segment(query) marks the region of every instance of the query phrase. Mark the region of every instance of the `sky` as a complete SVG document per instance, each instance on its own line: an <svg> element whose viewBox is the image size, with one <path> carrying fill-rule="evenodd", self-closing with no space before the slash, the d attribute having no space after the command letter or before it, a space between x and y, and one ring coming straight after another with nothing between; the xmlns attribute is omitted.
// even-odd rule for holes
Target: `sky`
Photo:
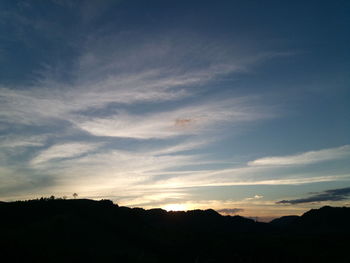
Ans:
<svg viewBox="0 0 350 263"><path fill-rule="evenodd" d="M350 11L350 1L233 1L158 0L84 1L53 0L29 1L3 0L0 7L0 200L9 201L51 196L72 198L74 192L81 198L109 199L121 205L148 208L159 207L169 210L205 209L212 208L224 214L252 217L265 221L278 216L294 214L299 215L310 209L326 205L349 206L350 202Z"/></svg>

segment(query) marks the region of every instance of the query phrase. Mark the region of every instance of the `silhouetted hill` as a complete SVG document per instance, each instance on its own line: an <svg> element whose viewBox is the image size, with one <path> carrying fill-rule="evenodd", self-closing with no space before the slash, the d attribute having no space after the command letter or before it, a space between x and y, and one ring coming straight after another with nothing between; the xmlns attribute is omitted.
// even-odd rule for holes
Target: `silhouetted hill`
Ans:
<svg viewBox="0 0 350 263"><path fill-rule="evenodd" d="M305 213L301 216L286 216L272 220L270 223L271 225L281 227L295 231L308 232L350 232L350 208L344 207L335 207L325 206L318 209L313 209Z"/></svg>
<svg viewBox="0 0 350 263"><path fill-rule="evenodd" d="M341 232L343 231L350 232L350 208L344 207L335 207L325 206L319 209L313 209L303 214L300 219L298 223L298 227L302 227L304 229L311 229L318 232L321 231L328 231Z"/></svg>
<svg viewBox="0 0 350 263"><path fill-rule="evenodd" d="M301 218L298 216L293 215L291 216L285 216L278 218L275 219L270 222L271 225L282 227L287 227L299 220Z"/></svg>
<svg viewBox="0 0 350 263"><path fill-rule="evenodd" d="M120 207L107 200L96 201L83 199L73 200L58 200L54 198L16 202L0 202L0 249L2 262L350 262L350 258L347 252L349 241L349 233L346 222L349 222L349 208L339 208L325 207L315 210L311 210L300 217L284 217L274 220L270 224L257 222L240 216L222 216L212 209L175 212L170 212L160 209L145 210L141 208Z"/></svg>

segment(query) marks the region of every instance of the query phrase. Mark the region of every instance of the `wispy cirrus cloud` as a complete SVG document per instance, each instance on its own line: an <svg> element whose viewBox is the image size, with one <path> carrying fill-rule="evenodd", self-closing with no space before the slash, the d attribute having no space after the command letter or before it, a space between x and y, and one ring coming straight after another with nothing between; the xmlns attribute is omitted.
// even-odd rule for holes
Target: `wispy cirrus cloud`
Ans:
<svg viewBox="0 0 350 263"><path fill-rule="evenodd" d="M144 102L156 102L174 100L185 96L188 93L184 89L172 90L173 85L179 85L169 80L166 88L159 83L159 79L152 80L147 76L124 76L116 77L112 80L105 80L87 84L84 83L71 87L54 82L46 83L41 83L39 87L34 87L24 90L15 90L4 87L0 88L0 101L2 102L0 106L0 121L5 122L29 125L41 125L59 120L69 121L73 114L82 111L92 108L102 108L111 103L127 104ZM52 90L56 87L59 90ZM183 80L183 84L187 81ZM146 90L142 89L146 87Z"/></svg>
<svg viewBox="0 0 350 263"><path fill-rule="evenodd" d="M92 144L73 142L75 143L66 143L62 144L54 145L43 151L39 153L36 157L31 160L31 165L39 165L47 162L53 160L60 159L77 157L96 149L101 145L99 144Z"/></svg>
<svg viewBox="0 0 350 263"><path fill-rule="evenodd" d="M94 135L99 136L124 137L141 139L162 138L166 138L175 136L197 134L209 129L217 124L224 123L230 123L231 125L235 123L250 122L267 118L271 118L272 114L256 108L248 102L246 98L229 100L208 103L195 106L185 106L180 109L164 112L159 112L150 114L132 115L123 113L105 118L87 118L81 117L74 120L75 124L82 129Z"/></svg>
<svg viewBox="0 0 350 263"><path fill-rule="evenodd" d="M253 97L237 97L231 100L223 100L221 95L211 101L201 95L202 89L207 89L206 85L227 74L245 71L256 63L272 57L257 53L239 57L235 55L225 56L225 61L216 60L218 53L223 52L224 48L210 50L206 49L204 57L200 42L195 52L183 47L181 51L171 43L152 41L153 45L143 42L125 50L129 45L120 45L121 35L105 41L89 40L73 68L73 81L64 81L55 75L55 70L49 67L39 74L39 78L31 86L11 88L3 85L0 89L0 121L4 130L19 126L25 139L15 141L12 145L20 145L33 148L27 156L27 161L22 155L21 166L26 166L32 174L49 175L54 185L43 185L52 189L78 189L82 192L106 191L110 188L120 192L125 187L144 182L172 168L203 164L210 161L200 155L191 155L182 153L206 146L212 141L211 131L219 133L225 125L236 125L270 118L274 115ZM140 140L154 140L154 145L149 150L139 149L137 151L120 149L121 139L132 139L135 145ZM92 137L104 146L98 147L87 140L72 141L72 130L75 135ZM169 143L163 147L158 147L159 140L171 140L175 137L179 138L176 144ZM46 139L41 140L31 138L34 133ZM158 105L155 110L145 111L150 105ZM29 183L23 183L23 189L29 188ZM196 95L196 103L188 101ZM26 182L25 178L21 177L18 182ZM171 107L167 107L167 102L175 104ZM45 142L52 145L45 149ZM173 57L175 53L184 55ZM12 144L8 138L6 145ZM200 137L194 140L193 135ZM204 64L198 62L204 59Z"/></svg>
<svg viewBox="0 0 350 263"><path fill-rule="evenodd" d="M299 165L303 165L321 162L332 160L341 159L348 157L350 157L350 145L344 145L344 146L333 148L326 149L315 151L311 151L294 155L284 156L266 157L254 160L248 163L249 166L280 166Z"/></svg>
<svg viewBox="0 0 350 263"><path fill-rule="evenodd" d="M233 72L224 68L222 71L211 72L211 68L201 69L200 73L196 72L177 72L177 70L148 69L136 72L123 73L111 72L107 71L100 75L95 79L91 79L89 71L83 73L79 73L79 80L72 84L62 83L52 79L39 79L37 85L20 89L12 89L5 87L0 87L0 121L7 123L11 123L27 125L45 125L60 120L71 122L75 118L85 111L92 109L103 109L111 104L117 104L119 109L123 109L127 105L153 102L157 103L176 100L192 96L195 91L188 86L199 85L203 85L216 78L218 75ZM107 67L113 69L113 64Z"/></svg>
<svg viewBox="0 0 350 263"><path fill-rule="evenodd" d="M0 91L0 121L9 131L13 127L21 128L28 141L20 143L24 147L32 147L29 154L21 157L21 165L36 177L49 176L52 184L46 186L52 191L71 190L93 196L100 194L118 192L131 195L147 184L147 191L157 191L162 181L169 192L172 187L236 184L241 182L239 178L244 172L236 171L228 177L229 171L222 169L208 171L202 167L223 162L217 158L212 159L200 151L215 141L221 140L224 129L240 127L277 116L259 95L237 95L229 99L215 88L217 81L226 76L238 73L246 73L260 63L286 54L255 49L247 50L237 45L218 43L205 37L172 33L150 38L136 32L114 33L106 37L99 32L88 36L67 72L61 68L57 69L51 65L36 73L37 78L31 86L15 87L1 86ZM31 138L34 133L45 138L41 142ZM197 171L191 171L193 166L197 167ZM70 78L64 79L65 74Z"/></svg>
<svg viewBox="0 0 350 263"><path fill-rule="evenodd" d="M8 148L29 147L36 147L43 146L45 141L47 137L45 136L40 135L36 136L35 135L31 136L15 135L2 135L4 136L0 136L0 146L4 148Z"/></svg>
<svg viewBox="0 0 350 263"><path fill-rule="evenodd" d="M287 175L282 177L278 175L282 171L266 170L253 170L241 168L236 168L232 169L221 169L209 171L191 171L168 173L170 172L164 172L161 174L171 174L171 178L164 177L164 180L160 180L152 184L152 187L156 188L160 187L169 188L179 188L219 186L243 186L266 185L295 185L343 180L349 180L350 176L347 174L318 175L313 173L308 174L304 173ZM266 172L269 172L274 175L272 176Z"/></svg>
<svg viewBox="0 0 350 263"><path fill-rule="evenodd" d="M296 204L311 203L316 202L335 201L339 201L346 200L350 198L350 187L345 187L347 188L334 189L326 190L322 192L316 193L308 197L295 199L278 201L277 204Z"/></svg>
<svg viewBox="0 0 350 263"><path fill-rule="evenodd" d="M302 154L284 157L276 157L268 164L264 162L265 165L257 165L254 160L238 167L213 170L196 170L174 171L158 171L159 175L164 174L164 177L160 176L155 176L154 186L160 184L164 187L174 188L207 186L262 185L293 185L342 180L350 180L348 173L337 173L326 171L295 173L293 170L294 165L306 164L332 160L343 159L350 155L350 149L348 145L344 146L316 151L308 152ZM260 195L257 195L246 200L252 200L262 198ZM277 159L279 164L283 161L284 165L276 165ZM264 158L257 160L266 160Z"/></svg>
<svg viewBox="0 0 350 263"><path fill-rule="evenodd" d="M186 153L186 151L207 145L202 140L184 142L153 148L143 147L132 150L119 150L112 148L99 150L94 148L95 144L88 144L82 148L77 145L71 144L66 147L59 144L44 150L31 161L32 167L43 173L48 174L55 179L57 186L81 192L88 196L96 196L103 192L112 196L116 193L126 196L132 196L136 193L140 196L152 195L157 192L172 192L195 187L224 186L293 185L342 180L349 180L349 174L330 174L326 171L322 173L301 173L297 174L288 172L288 166L281 167L273 166L245 166L225 169L221 168L206 170L201 167L216 161L197 153ZM260 201L263 195L255 195L244 200L248 202ZM139 200L135 205L147 204ZM133 204L133 198L128 201L129 206ZM194 166L201 168L195 170L190 168ZM285 174L282 178L281 173Z"/></svg>

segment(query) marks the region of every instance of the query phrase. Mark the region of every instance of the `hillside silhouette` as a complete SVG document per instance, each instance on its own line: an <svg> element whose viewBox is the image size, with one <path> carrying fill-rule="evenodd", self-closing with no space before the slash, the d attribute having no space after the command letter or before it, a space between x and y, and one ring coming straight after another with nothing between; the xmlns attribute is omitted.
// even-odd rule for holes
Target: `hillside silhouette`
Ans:
<svg viewBox="0 0 350 263"><path fill-rule="evenodd" d="M276 219L269 223L262 223L239 216L223 216L211 209L174 212L168 212L164 210L121 207L108 200L97 201L84 199L68 200L49 198L35 200L10 202L0 202L0 242L1 262L345 262L350 262L350 256L348 252L350 233L350 208L329 206L311 210L300 216L289 216Z"/></svg>

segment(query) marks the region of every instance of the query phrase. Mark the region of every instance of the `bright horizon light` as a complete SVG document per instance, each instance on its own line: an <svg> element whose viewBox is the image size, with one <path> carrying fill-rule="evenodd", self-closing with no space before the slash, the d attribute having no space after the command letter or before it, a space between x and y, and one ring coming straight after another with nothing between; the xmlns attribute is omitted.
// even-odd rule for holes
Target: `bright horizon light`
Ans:
<svg viewBox="0 0 350 263"><path fill-rule="evenodd" d="M164 206L163 205L163 209L164 209L169 212L170 211L183 211L187 210L187 209L186 205L182 204L169 204Z"/></svg>

